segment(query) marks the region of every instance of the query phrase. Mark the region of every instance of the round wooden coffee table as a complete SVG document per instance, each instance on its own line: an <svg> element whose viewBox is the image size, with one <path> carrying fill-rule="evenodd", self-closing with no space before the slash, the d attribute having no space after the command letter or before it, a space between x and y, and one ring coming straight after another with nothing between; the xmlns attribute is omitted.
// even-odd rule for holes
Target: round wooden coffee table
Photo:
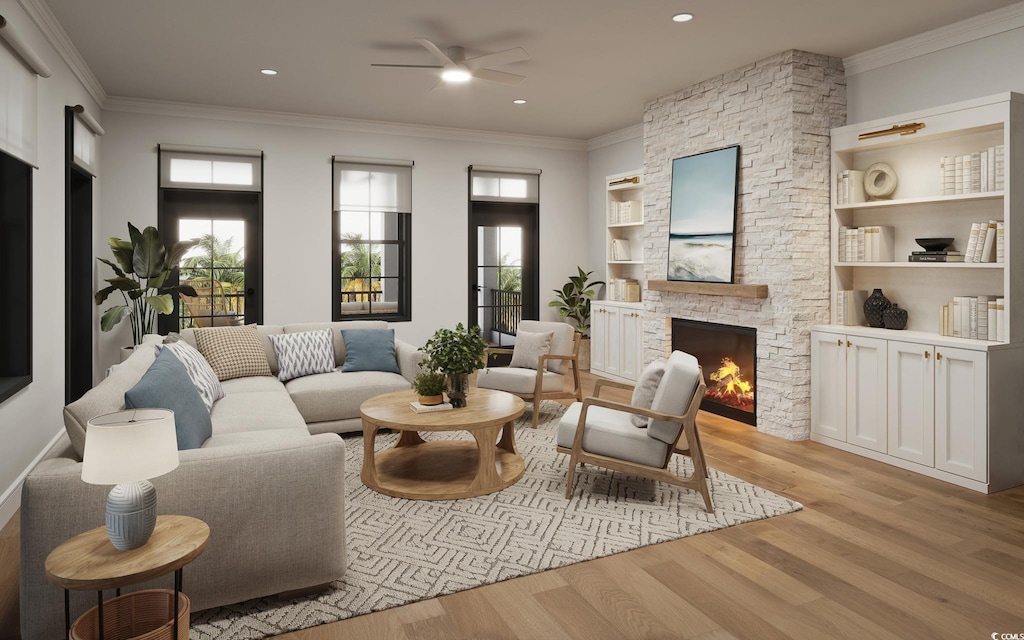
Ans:
<svg viewBox="0 0 1024 640"><path fill-rule="evenodd" d="M470 388L467 394L467 407L446 411L416 414L409 405L418 398L413 391L400 391L372 398L361 405L364 437L364 458L360 477L366 486L378 492L395 497L423 500L447 500L485 495L511 486L523 476L526 466L515 445L513 421L525 412L524 402L519 397L496 390ZM381 427L400 431L400 438L393 448L377 453L374 448L376 434ZM468 431L475 440L438 440L425 442L418 433L444 431Z"/></svg>

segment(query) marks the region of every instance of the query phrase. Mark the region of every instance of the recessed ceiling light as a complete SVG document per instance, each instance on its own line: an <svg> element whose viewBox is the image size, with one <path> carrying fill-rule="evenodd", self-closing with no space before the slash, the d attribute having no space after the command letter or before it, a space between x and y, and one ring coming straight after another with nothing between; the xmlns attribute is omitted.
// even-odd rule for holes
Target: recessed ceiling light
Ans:
<svg viewBox="0 0 1024 640"><path fill-rule="evenodd" d="M675 22L687 22L693 19L693 14L687 13L680 13L673 16L672 19Z"/></svg>
<svg viewBox="0 0 1024 640"><path fill-rule="evenodd" d="M440 76L447 82L454 82L456 83L465 82L471 79L471 75L469 71L459 68L453 68L449 69L445 69Z"/></svg>
<svg viewBox="0 0 1024 640"><path fill-rule="evenodd" d="M528 100L522 99L515 99L514 98L513 103L519 105L526 104Z"/></svg>
<svg viewBox="0 0 1024 640"><path fill-rule="evenodd" d="M276 75L278 74L277 70L266 68L260 70L261 73L265 75Z"/></svg>

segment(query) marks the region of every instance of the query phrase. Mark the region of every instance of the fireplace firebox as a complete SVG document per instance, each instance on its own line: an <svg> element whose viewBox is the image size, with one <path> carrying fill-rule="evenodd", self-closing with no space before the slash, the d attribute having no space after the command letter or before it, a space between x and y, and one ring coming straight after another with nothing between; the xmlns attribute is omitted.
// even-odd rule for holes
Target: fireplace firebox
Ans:
<svg viewBox="0 0 1024 640"><path fill-rule="evenodd" d="M701 406L702 410L736 420L756 427L756 329L715 323L673 318L671 322L671 339L672 349L688 353L696 357L703 370L707 387Z"/></svg>

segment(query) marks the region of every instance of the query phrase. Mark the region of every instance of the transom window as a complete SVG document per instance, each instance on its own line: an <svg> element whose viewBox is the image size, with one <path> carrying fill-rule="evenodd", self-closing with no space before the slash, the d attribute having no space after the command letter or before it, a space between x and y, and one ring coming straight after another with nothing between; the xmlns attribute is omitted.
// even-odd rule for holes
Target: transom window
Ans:
<svg viewBox="0 0 1024 640"><path fill-rule="evenodd" d="M411 320L410 297L411 247L409 238L411 211L411 162L393 161L373 161L365 159L345 159L336 157L334 161L333 236L335 240L333 267L334 299L334 320L342 320L371 317L376 319Z"/></svg>

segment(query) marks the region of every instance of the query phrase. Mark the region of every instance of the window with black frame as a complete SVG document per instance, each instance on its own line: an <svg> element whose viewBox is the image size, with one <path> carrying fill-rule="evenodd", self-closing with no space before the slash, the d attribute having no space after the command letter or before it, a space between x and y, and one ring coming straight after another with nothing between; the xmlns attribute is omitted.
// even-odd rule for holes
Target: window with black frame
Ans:
<svg viewBox="0 0 1024 640"><path fill-rule="evenodd" d="M335 156L333 164L333 233L334 243L333 264L334 320L366 319L411 320L411 174L413 163L409 161L376 160L361 158L342 158Z"/></svg>

